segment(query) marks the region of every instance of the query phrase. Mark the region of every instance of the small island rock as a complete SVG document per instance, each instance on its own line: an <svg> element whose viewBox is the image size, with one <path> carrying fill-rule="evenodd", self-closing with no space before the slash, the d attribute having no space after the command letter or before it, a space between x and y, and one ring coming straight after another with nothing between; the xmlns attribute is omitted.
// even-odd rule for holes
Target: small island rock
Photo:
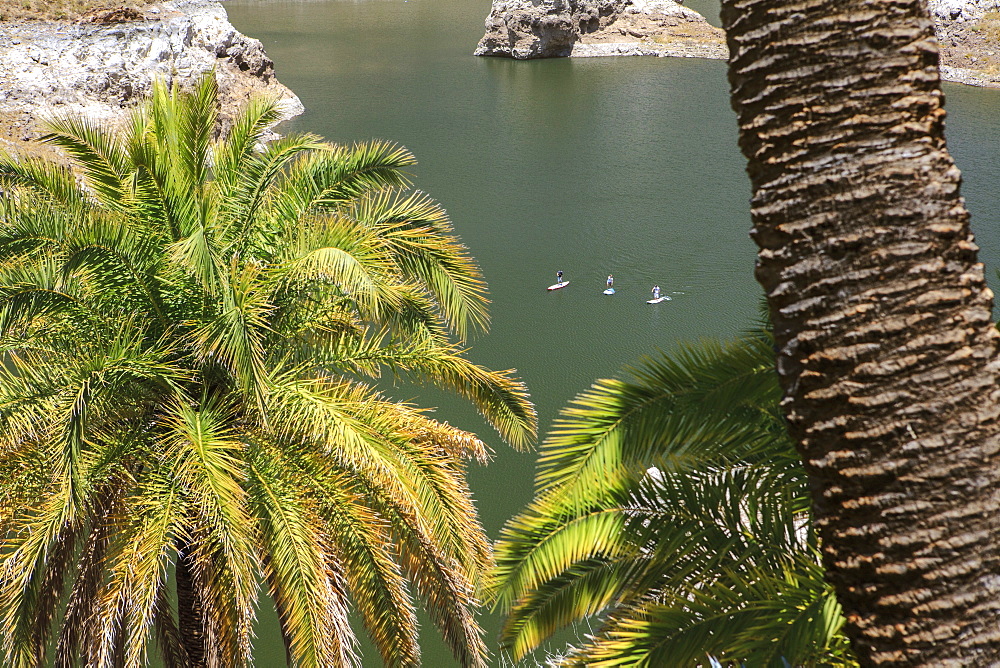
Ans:
<svg viewBox="0 0 1000 668"><path fill-rule="evenodd" d="M636 55L671 55L721 58L725 56L724 36L721 30L710 25L701 15L673 0L495 0L486 23L486 32L475 51L475 55L508 57L524 59L571 56Z"/></svg>

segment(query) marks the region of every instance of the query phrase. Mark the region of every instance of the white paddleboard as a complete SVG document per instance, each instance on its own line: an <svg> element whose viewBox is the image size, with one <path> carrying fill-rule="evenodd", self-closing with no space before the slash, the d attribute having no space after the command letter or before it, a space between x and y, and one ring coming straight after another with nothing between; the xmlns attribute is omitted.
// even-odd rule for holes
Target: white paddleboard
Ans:
<svg viewBox="0 0 1000 668"><path fill-rule="evenodd" d="M569 281L563 281L565 282L555 284L548 287L547 290L550 291L557 290L566 287L569 283Z"/></svg>
<svg viewBox="0 0 1000 668"><path fill-rule="evenodd" d="M646 304L656 304L660 303L664 301L671 300L671 296L661 296L661 297L654 299L647 300Z"/></svg>
<svg viewBox="0 0 1000 668"><path fill-rule="evenodd" d="M613 288L609 288L605 290L604 289L603 294L607 295L611 295L615 294L615 289Z"/></svg>

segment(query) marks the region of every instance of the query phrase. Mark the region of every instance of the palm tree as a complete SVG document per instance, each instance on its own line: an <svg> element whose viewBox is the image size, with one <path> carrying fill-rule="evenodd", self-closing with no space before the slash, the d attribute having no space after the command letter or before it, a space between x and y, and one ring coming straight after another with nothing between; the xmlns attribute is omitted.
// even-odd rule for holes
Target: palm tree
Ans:
<svg viewBox="0 0 1000 668"><path fill-rule="evenodd" d="M46 666L53 646L58 666L140 666L157 651L168 666L250 665L255 611L265 591L277 611L290 662L301 667L357 664L352 615L358 615L387 666L418 665L416 596L462 665L483 665L486 652L476 617L475 589L492 556L465 481L465 461L487 459L487 447L474 435L428 417L423 408L390 399L379 375L406 376L457 392L471 400L507 441L520 448L532 439L536 418L523 386L508 372L493 372L464 359L461 341L487 324L485 285L441 208L423 194L406 191L411 154L385 142L335 147L311 135L293 135L260 147L261 134L278 119L274 103L255 100L237 117L227 137L213 141L217 105L214 78L208 77L188 94L157 85L151 98L118 134L77 119L53 122L46 140L67 152L75 169L31 159L0 160L0 340L4 362L0 372L0 624L4 666Z"/></svg>
<svg viewBox="0 0 1000 668"><path fill-rule="evenodd" d="M517 661L559 630L595 618L598 626L559 661L565 666L696 666L715 660L759 666L855 665L840 629L844 621L830 587L823 582L818 546L809 518L809 498L805 475L779 416L777 379L774 373L771 336L758 332L725 345L707 343L648 360L622 380L601 380L573 401L542 446L535 501L506 525L496 548L497 566L489 595L508 613L501 637L502 647Z"/></svg>
<svg viewBox="0 0 1000 668"><path fill-rule="evenodd" d="M863 665L995 665L1000 663L1000 430L998 335L991 318L992 302L959 190L961 176L945 146L937 46L924 0L820 0L804 3L769 0L722 0L722 14L730 51L729 77L753 190L751 210L758 251L757 277L765 289L774 326L783 403L790 432L808 472L824 565L844 608L849 636Z"/></svg>

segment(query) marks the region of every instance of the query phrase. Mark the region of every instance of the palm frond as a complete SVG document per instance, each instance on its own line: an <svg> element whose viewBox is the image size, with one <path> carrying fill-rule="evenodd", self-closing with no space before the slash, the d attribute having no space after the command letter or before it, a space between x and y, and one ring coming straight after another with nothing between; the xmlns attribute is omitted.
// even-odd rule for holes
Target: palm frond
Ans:
<svg viewBox="0 0 1000 668"><path fill-rule="evenodd" d="M475 619L474 613L477 603L474 597L476 580L490 563L488 546L477 545L485 542L485 535L478 523L469 530L470 553L479 557L471 559L443 554L439 542L422 530L420 518L396 512L396 506L380 506L383 516L387 517L397 538L396 542L404 571L426 604L426 609L460 665L468 667L486 667L488 651L483 638L483 631Z"/></svg>
<svg viewBox="0 0 1000 668"><path fill-rule="evenodd" d="M179 130L178 135L178 152L181 158L180 167L186 172L191 183L200 184L207 182L211 149L211 139L216 127L218 86L214 72L199 79L190 93L180 94L184 99L178 99ZM178 98L176 90L173 97Z"/></svg>
<svg viewBox="0 0 1000 668"><path fill-rule="evenodd" d="M290 231L297 220L308 213L334 209L367 191L387 187L406 187L410 182L403 169L417 163L411 152L395 144L387 142L371 142L349 146L333 145L326 151L310 153L302 156L292 167L284 180L276 186L272 215Z"/></svg>
<svg viewBox="0 0 1000 668"><path fill-rule="evenodd" d="M418 515L441 549L457 561L474 560L489 550L483 541L468 490L463 481L464 471L458 462L428 439L426 424L415 421L412 407L382 401L365 386L308 384L287 380L275 383L268 423L275 437L287 443L303 443L314 449L318 444L327 464L348 471L394 504L405 515Z"/></svg>
<svg viewBox="0 0 1000 668"><path fill-rule="evenodd" d="M805 474L781 423L770 336L754 333L727 345L707 343L654 359L628 371L626 380L601 380L571 404L544 443L539 464L537 499L505 526L496 550L498 564L487 595L509 612L500 641L516 660L563 628L591 616L598 620L597 628L565 656L560 666L617 666L704 665L711 657L723 662L769 665L854 665L840 630L842 619L818 564L816 538L810 527L810 499Z"/></svg>
<svg viewBox="0 0 1000 668"><path fill-rule="evenodd" d="M470 400L473 404L506 441L519 449L527 448L534 439L537 428L537 415L529 399L526 385L514 379L515 370L493 371L472 363L461 356L456 348L431 336L396 347L384 347L379 361L391 368L412 373L424 381L452 391Z"/></svg>
<svg viewBox="0 0 1000 668"><path fill-rule="evenodd" d="M214 362L228 369L243 392L258 403L263 402L267 375L265 364L266 352L264 346L268 331L268 315L270 308L266 293L255 279L260 272L259 268L253 265L240 267L233 264L229 279L226 283L220 311L217 316L207 321L191 334L191 343L199 360L203 363Z"/></svg>
<svg viewBox="0 0 1000 668"><path fill-rule="evenodd" d="M136 229L126 222L97 219L67 243L67 256L62 268L65 278L84 271L88 282L114 305L132 312L138 309L148 311L151 320L159 320L162 327L167 324L167 313L155 276L156 262L161 256L158 240L142 230Z"/></svg>
<svg viewBox="0 0 1000 668"><path fill-rule="evenodd" d="M327 516L333 531L338 560L343 566L357 610L361 614L370 639L386 664L405 665L419 665L418 624L413 601L406 585L400 565L393 560L391 534L386 521L370 510L353 494L349 486L341 490L329 489Z"/></svg>
<svg viewBox="0 0 1000 668"><path fill-rule="evenodd" d="M754 665L782 668L789 665L856 666L844 637L838 633L844 620L830 586L825 584L818 563L802 556L779 571L756 570L750 578L739 575L687 593L683 601L660 603L652 601L614 616L589 645L577 651L565 665L617 666L701 665L709 655L724 663L752 661Z"/></svg>
<svg viewBox="0 0 1000 668"><path fill-rule="evenodd" d="M394 259L402 275L430 292L445 319L464 340L473 329L485 330L488 326L486 289L481 272L457 238L445 210L425 194L418 192L408 194L393 190L382 190L377 193L358 198L347 214L367 229L372 231Z"/></svg>
<svg viewBox="0 0 1000 668"><path fill-rule="evenodd" d="M91 510L91 516L101 520L89 523L89 530L77 560L76 576L71 589L63 623L56 646L55 665L59 668L69 668L82 659L86 660L93 656L101 641L95 637L93 620L99 601L98 597L99 589L105 578L103 568L116 524L105 519L118 516L123 510L118 489L111 487L106 494L99 495Z"/></svg>
<svg viewBox="0 0 1000 668"><path fill-rule="evenodd" d="M39 648L36 621L39 616L45 617L52 613L42 608L51 589L45 586L47 580L45 570L50 553L58 552L58 545L66 539L64 533L77 517L72 485L66 484L48 490L48 495L38 503L30 515L23 514L10 525L0 545L3 558L0 562L0 626L5 666L36 666Z"/></svg>
<svg viewBox="0 0 1000 668"><path fill-rule="evenodd" d="M175 542L185 534L181 520L184 516L182 493L169 470L150 470L145 473L140 495L128 499L131 516L122 523L106 562L109 578L99 591L97 612L90 621L94 625L93 636L97 642L93 650L92 662L96 665L112 665L123 660L127 665L138 666L145 662L150 639L155 632L155 612L162 604L160 600L171 560L176 555Z"/></svg>
<svg viewBox="0 0 1000 668"><path fill-rule="evenodd" d="M536 487L564 487L572 482L575 489L591 489L600 484L604 471L621 466L640 469L656 466L666 469L690 467L693 460L746 459L776 438L784 440L778 418L760 409L761 396L777 398L779 392L773 370L772 354L766 340L744 339L724 347L706 342L703 348L687 348L676 360L664 355L630 371L631 378L624 380L600 380L571 403L546 439L536 475Z"/></svg>
<svg viewBox="0 0 1000 668"><path fill-rule="evenodd" d="M80 282L73 277L65 277L61 263L50 260L36 262L5 265L0 265L0 297L3 301L0 311L0 335L4 340L13 335L14 339L3 342L6 348L18 348L20 343L27 343L27 330L37 324L43 324L51 317L63 314L75 316L85 316L89 311L82 298Z"/></svg>
<svg viewBox="0 0 1000 668"><path fill-rule="evenodd" d="M271 196L275 182L289 163L303 152L322 150L325 145L319 143L316 136L305 134L296 134L276 140L267 145L260 154L246 153L239 156L239 162L234 162L235 156L223 155L220 169L233 172L221 186L227 190L222 193L223 210L219 213L227 226L223 233L226 245L230 252L237 255L270 260L274 253L274 239L279 233L266 217L259 215L260 210Z"/></svg>
<svg viewBox="0 0 1000 668"><path fill-rule="evenodd" d="M351 305L365 317L378 321L385 312L397 309L401 303L396 288L398 283L394 264L379 251L372 235L361 229L351 220L339 217L327 217L322 219L307 219L285 246L274 276L279 282L277 287L289 296L299 296L305 291L314 294L323 287L327 287L333 298L349 299ZM298 299L284 306L288 308L311 306L309 301ZM323 295L317 295L317 301L323 301Z"/></svg>
<svg viewBox="0 0 1000 668"><path fill-rule="evenodd" d="M33 194L48 198L60 205L68 207L81 206L85 199L70 168L44 159L26 156L15 157L0 151L0 186L5 192L5 197L17 196L13 189L20 188L30 190Z"/></svg>
<svg viewBox="0 0 1000 668"><path fill-rule="evenodd" d="M244 187L253 180L246 180L241 173L246 164L250 161L265 132L280 120L280 110L275 100L268 98L255 98L234 116L228 134L215 148L214 169L221 193L226 201L241 192L245 193L254 189ZM289 139L294 143L298 141Z"/></svg>
<svg viewBox="0 0 1000 668"><path fill-rule="evenodd" d="M48 256L52 259L59 257L67 238L71 236L84 214L82 207L71 207L40 205L36 200L23 203L15 202L12 198L0 201L0 259L5 265L37 261L39 255Z"/></svg>
<svg viewBox="0 0 1000 668"><path fill-rule="evenodd" d="M257 586L257 551L258 539L243 485L246 473L243 467L243 445L232 429L235 420L235 408L206 404L195 410L180 399L174 402L172 411L163 415L165 457L173 463L171 474L183 488L193 516L189 529L200 539L193 541L189 555L200 584L206 591L202 598L205 602L206 616L218 639L221 655L242 663L251 663L251 637Z"/></svg>
<svg viewBox="0 0 1000 668"><path fill-rule="evenodd" d="M357 665L355 636L350 626L347 587L340 565L330 559L323 524L296 483L296 477L281 465L284 457L277 449L252 447L253 463L250 473L250 493L262 523L262 535L268 556L262 564L279 616L291 657L300 665Z"/></svg>
<svg viewBox="0 0 1000 668"><path fill-rule="evenodd" d="M72 157L86 184L100 200L103 206L114 211L126 210L132 199L132 192L129 184L127 155L120 139L96 122L85 119L66 118L47 122L47 133L41 139L62 149Z"/></svg>

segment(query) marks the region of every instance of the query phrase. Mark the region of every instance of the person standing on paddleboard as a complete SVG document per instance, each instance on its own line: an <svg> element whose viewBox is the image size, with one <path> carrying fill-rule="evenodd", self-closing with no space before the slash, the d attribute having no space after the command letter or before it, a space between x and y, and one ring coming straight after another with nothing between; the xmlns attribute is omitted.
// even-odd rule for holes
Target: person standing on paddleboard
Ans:
<svg viewBox="0 0 1000 668"><path fill-rule="evenodd" d="M660 297L660 288L658 285L654 285L652 289L653 298L655 299L659 299Z"/></svg>
<svg viewBox="0 0 1000 668"><path fill-rule="evenodd" d="M556 273L557 277L557 284L562 284L563 282L563 271L558 269Z"/></svg>
<svg viewBox="0 0 1000 668"><path fill-rule="evenodd" d="M611 289L612 287L613 289L613 281L614 283L613 275L609 275L607 279L607 288Z"/></svg>

